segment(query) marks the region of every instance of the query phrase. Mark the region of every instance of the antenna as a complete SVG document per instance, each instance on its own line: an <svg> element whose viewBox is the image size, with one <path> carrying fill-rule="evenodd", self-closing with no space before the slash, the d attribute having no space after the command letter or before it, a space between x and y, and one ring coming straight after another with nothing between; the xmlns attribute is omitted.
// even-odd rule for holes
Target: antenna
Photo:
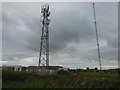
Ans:
<svg viewBox="0 0 120 90"><path fill-rule="evenodd" d="M98 52L98 56L99 62L100 70L102 70L101 61L100 49L99 44L98 34L97 27L96 17L95 8L95 3L93 3L93 7L94 17L95 28L96 36L96 40Z"/></svg>
<svg viewBox="0 0 120 90"><path fill-rule="evenodd" d="M49 66L49 32L48 27L50 23L50 19L48 17L50 16L49 5L45 4L46 5L42 6L41 11L42 16L41 14L42 19L41 24L42 22L42 33L41 38L40 49L39 58L39 62L38 66Z"/></svg>

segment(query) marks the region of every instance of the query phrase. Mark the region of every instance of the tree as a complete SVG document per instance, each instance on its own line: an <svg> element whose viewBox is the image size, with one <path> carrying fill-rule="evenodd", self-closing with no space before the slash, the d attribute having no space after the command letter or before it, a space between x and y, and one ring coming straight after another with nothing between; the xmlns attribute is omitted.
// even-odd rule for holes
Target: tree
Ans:
<svg viewBox="0 0 120 90"><path fill-rule="evenodd" d="M86 70L89 70L89 67L86 67Z"/></svg>

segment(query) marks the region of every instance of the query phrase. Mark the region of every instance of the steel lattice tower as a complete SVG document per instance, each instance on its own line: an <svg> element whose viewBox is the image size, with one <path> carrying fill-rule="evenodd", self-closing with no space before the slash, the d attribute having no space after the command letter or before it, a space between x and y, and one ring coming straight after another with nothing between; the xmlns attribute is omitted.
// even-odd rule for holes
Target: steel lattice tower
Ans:
<svg viewBox="0 0 120 90"><path fill-rule="evenodd" d="M39 62L38 66L49 66L49 32L48 27L50 23L49 15L50 17L49 5L45 5L41 8L42 20L42 32L40 46L39 60Z"/></svg>

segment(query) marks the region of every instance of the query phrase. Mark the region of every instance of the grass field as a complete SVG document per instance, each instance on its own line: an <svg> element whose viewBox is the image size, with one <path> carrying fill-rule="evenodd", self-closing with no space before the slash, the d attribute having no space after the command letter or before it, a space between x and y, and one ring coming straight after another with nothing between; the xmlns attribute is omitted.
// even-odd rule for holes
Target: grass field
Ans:
<svg viewBox="0 0 120 90"><path fill-rule="evenodd" d="M3 78L2 87L5 88L120 88L120 81L118 79L118 73L110 73L94 72L81 72L80 74L66 73L59 73L55 75L40 75L31 73L19 72L3 72L3 76L2 80Z"/></svg>

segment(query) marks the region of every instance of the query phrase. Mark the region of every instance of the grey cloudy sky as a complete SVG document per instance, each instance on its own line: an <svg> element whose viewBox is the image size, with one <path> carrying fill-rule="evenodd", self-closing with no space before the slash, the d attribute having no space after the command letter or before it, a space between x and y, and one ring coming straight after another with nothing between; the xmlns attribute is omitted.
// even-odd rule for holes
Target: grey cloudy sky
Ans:
<svg viewBox="0 0 120 90"><path fill-rule="evenodd" d="M98 67L98 62L97 51L95 33L94 23L93 12L92 3L88 2L84 3L81 2L77 3L67 3L63 2L65 3L49 3L51 12L50 18L51 20L49 28L50 34L50 65L61 65L65 67L74 68L84 68L89 67L91 68ZM42 26L40 22L41 19L40 14L40 8L42 3L29 3L31 2L23 3L16 3L10 2L12 3L3 3L2 6L2 56L3 64L8 65L21 65L25 66L32 65L38 65L39 48L40 44L41 26ZM100 46L102 62L102 65L107 67L108 68L112 67L116 68L118 64L118 30L118 4L117 2L115 3L95 3L96 7L96 15L98 27Z"/></svg>

